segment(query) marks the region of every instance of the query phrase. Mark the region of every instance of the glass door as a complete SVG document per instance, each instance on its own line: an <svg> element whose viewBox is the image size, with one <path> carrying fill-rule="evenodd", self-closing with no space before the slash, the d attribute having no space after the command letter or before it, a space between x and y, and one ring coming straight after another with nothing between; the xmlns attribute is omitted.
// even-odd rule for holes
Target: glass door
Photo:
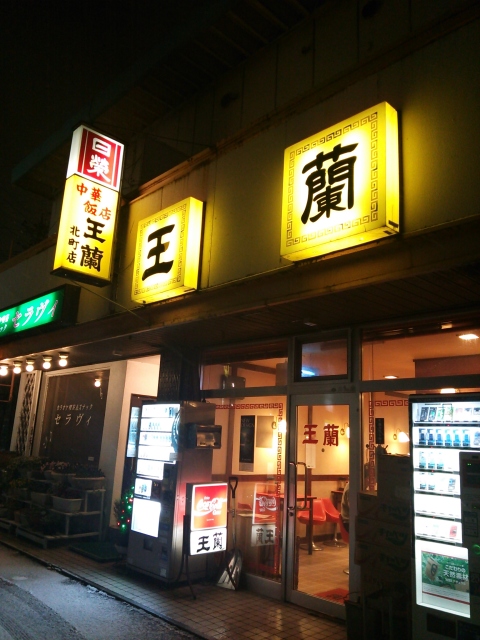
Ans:
<svg viewBox="0 0 480 640"><path fill-rule="evenodd" d="M343 395L301 396L294 397L291 404L288 475L286 588L287 600L335 617L345 618L344 600L349 592L349 544L347 511L345 507L350 473L350 434L353 397ZM344 520L340 518L344 499Z"/></svg>

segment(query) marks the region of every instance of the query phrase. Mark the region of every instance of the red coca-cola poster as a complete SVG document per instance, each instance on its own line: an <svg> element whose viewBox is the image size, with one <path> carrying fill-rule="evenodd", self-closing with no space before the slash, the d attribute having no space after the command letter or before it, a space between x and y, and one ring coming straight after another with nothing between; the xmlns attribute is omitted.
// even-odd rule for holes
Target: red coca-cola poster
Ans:
<svg viewBox="0 0 480 640"><path fill-rule="evenodd" d="M259 524L272 523L276 522L277 512L281 506L279 505L280 497L266 490L258 490L258 492L256 487L255 494L255 499L253 519L253 524Z"/></svg>
<svg viewBox="0 0 480 640"><path fill-rule="evenodd" d="M192 492L191 531L199 531L207 529L227 527L227 507L228 487L227 483L214 483L212 484L205 484L193 485Z"/></svg>

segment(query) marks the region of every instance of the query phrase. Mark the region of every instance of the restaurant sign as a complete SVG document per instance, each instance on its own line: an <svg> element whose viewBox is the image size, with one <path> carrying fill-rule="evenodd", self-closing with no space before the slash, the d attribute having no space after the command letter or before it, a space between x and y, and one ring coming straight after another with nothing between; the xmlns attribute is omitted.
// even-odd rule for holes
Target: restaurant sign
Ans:
<svg viewBox="0 0 480 640"><path fill-rule="evenodd" d="M203 203L195 198L190 197L141 221L138 225L132 291L132 300L141 303L147 303L179 295L197 289L198 279L203 212Z"/></svg>
<svg viewBox="0 0 480 640"><path fill-rule="evenodd" d="M75 322L78 309L79 288L70 285L66 285L43 294L35 298L20 302L9 308L0 310L0 338L11 337L27 331L31 332L40 327L43 332L48 324L55 328L59 324L71 324Z"/></svg>
<svg viewBox="0 0 480 640"><path fill-rule="evenodd" d="M387 103L383 102L285 149L281 241L281 255L288 260L295 261L322 255L387 237L399 233L399 188L397 112Z"/></svg>
<svg viewBox="0 0 480 640"><path fill-rule="evenodd" d="M73 134L55 255L53 274L71 278L98 286L104 286L110 282L115 226L123 160L124 146L116 141L81 125Z"/></svg>

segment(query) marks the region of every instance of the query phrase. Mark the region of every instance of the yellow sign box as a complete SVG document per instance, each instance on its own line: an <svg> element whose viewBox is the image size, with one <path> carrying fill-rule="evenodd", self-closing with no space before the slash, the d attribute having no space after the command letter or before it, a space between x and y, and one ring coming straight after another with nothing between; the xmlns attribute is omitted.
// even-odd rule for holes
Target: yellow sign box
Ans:
<svg viewBox="0 0 480 640"><path fill-rule="evenodd" d="M66 180L54 263L53 274L68 277L100 286L106 285L110 280L111 264L118 198L118 192L87 178L74 174Z"/></svg>
<svg viewBox="0 0 480 640"><path fill-rule="evenodd" d="M397 112L387 103L383 102L285 149L281 241L281 255L288 260L295 261L322 255L387 237L399 232L399 199L398 132Z"/></svg>
<svg viewBox="0 0 480 640"><path fill-rule="evenodd" d="M138 226L132 290L132 300L140 303L151 302L176 296L198 288L198 279L203 212L203 202L190 197L139 222Z"/></svg>

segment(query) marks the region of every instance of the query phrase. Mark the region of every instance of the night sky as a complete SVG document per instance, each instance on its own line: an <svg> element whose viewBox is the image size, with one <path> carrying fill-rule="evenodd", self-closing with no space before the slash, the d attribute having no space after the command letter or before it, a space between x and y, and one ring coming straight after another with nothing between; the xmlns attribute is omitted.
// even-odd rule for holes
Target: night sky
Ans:
<svg viewBox="0 0 480 640"><path fill-rule="evenodd" d="M0 264L46 237L52 204L43 198L34 196L11 184L12 169L59 128L124 68L146 53L171 25L172 20L184 19L191 0L96 0L1 0L0 7L1 66L0 75L2 81L0 179L3 197L0 212Z"/></svg>

